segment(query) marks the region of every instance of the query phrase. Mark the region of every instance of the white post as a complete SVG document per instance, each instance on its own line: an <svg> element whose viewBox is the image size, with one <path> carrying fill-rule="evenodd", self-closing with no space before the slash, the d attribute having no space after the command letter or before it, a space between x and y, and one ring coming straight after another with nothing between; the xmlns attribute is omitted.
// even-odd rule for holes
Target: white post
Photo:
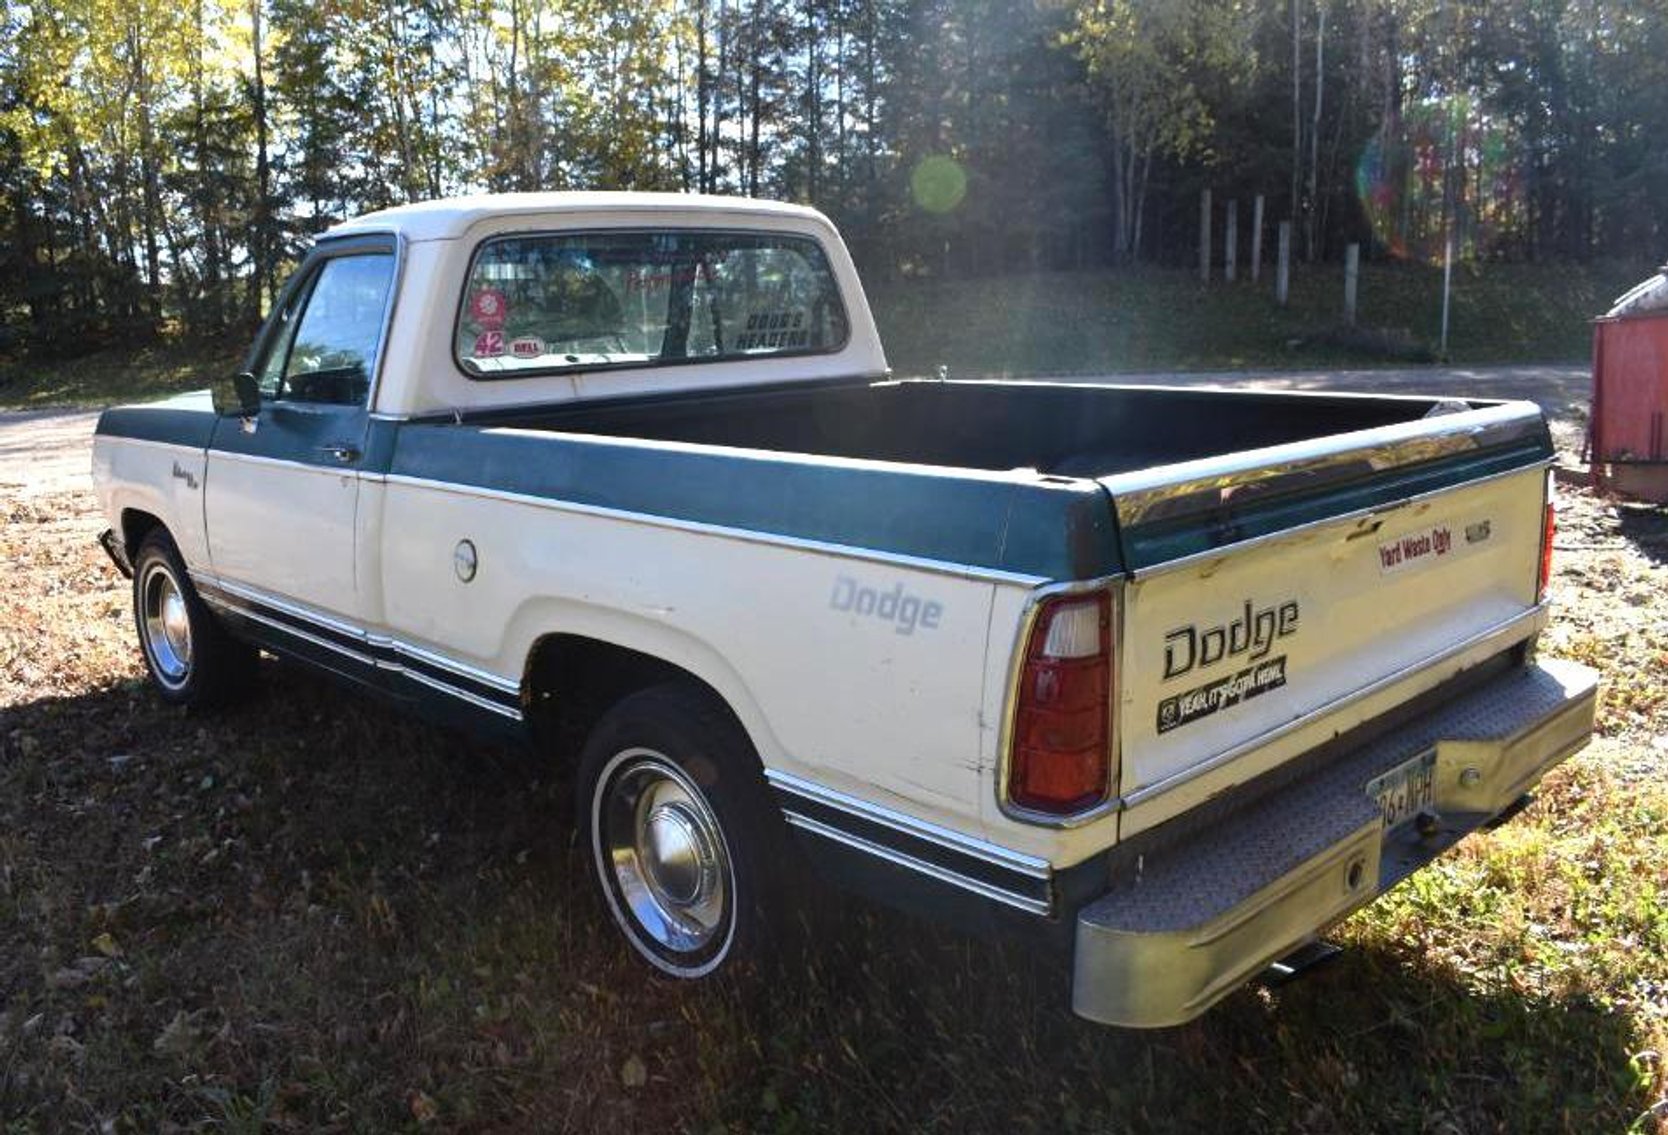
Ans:
<svg viewBox="0 0 1668 1135"><path fill-rule="evenodd" d="M1253 283L1259 280L1261 263L1263 227L1264 198L1262 194L1256 194L1253 201L1250 275Z"/></svg>
<svg viewBox="0 0 1668 1135"><path fill-rule="evenodd" d="M1276 290L1277 303L1282 306L1287 305L1289 294L1289 281L1292 221L1287 220L1279 222L1278 231Z"/></svg>
<svg viewBox="0 0 1668 1135"><path fill-rule="evenodd" d="M1201 282L1208 284L1210 279L1211 259L1211 207L1212 191L1207 188L1201 191L1200 208L1200 244L1199 257Z"/></svg>
<svg viewBox="0 0 1668 1135"><path fill-rule="evenodd" d="M1446 360L1448 349L1452 257L1452 238L1451 232L1445 240L1442 313L1441 321L1440 354Z"/></svg>
<svg viewBox="0 0 1668 1135"><path fill-rule="evenodd" d="M1345 320L1346 324L1353 326L1356 322L1360 247L1358 243L1349 243L1346 248L1344 298Z"/></svg>
<svg viewBox="0 0 1668 1135"><path fill-rule="evenodd" d="M1237 259L1238 225L1237 200L1231 199L1226 202L1226 217L1224 243L1225 261L1225 278L1227 282L1235 282L1237 275Z"/></svg>

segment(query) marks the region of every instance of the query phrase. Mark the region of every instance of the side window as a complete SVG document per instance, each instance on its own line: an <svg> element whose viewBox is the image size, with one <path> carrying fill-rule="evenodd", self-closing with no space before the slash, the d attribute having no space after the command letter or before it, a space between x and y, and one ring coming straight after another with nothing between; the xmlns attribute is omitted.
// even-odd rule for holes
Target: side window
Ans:
<svg viewBox="0 0 1668 1135"><path fill-rule="evenodd" d="M288 294L283 305L276 314L273 334L265 348L265 353L255 371L262 399L270 401L278 397L284 370L294 338L299 314L317 277L317 272L313 272L307 279L301 281Z"/></svg>
<svg viewBox="0 0 1668 1135"><path fill-rule="evenodd" d="M364 253L327 259L303 288L297 290L294 308L281 314L282 325L257 376L264 396L277 400L342 405L364 405L376 364L395 258L389 253Z"/></svg>

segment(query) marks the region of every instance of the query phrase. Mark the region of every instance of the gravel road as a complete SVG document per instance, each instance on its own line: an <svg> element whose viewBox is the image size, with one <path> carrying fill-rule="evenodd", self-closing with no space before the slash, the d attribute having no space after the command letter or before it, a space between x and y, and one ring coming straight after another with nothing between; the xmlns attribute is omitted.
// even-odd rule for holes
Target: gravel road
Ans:
<svg viewBox="0 0 1668 1135"><path fill-rule="evenodd" d="M1584 414L1591 374L1585 365L1512 366L1340 371L1247 372L1118 375L1114 381L1150 385L1247 386L1270 389L1323 390L1533 399L1567 430L1572 409ZM87 488L90 443L97 411L40 411L0 412L0 495L21 498ZM1095 382L1094 376L1061 376L1058 381Z"/></svg>
<svg viewBox="0 0 1668 1135"><path fill-rule="evenodd" d="M0 411L0 497L10 498L36 496L89 488L90 448L98 411Z"/></svg>

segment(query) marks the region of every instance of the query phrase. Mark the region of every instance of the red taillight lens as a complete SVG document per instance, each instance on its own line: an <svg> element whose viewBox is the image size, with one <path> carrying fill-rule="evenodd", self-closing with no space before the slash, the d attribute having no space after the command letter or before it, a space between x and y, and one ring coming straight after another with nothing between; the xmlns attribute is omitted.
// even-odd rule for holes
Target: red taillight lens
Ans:
<svg viewBox="0 0 1668 1135"><path fill-rule="evenodd" d="M1045 600L1031 631L1021 669L1012 729L1008 797L1013 804L1030 810L1063 815L1084 810L1105 801L1109 790L1111 667L1111 602L1104 593L1089 598L1061 597Z"/></svg>
<svg viewBox="0 0 1668 1135"><path fill-rule="evenodd" d="M1544 513L1544 523L1537 591L1538 600L1545 601L1549 593L1554 542L1556 531L1556 507L1549 491Z"/></svg>

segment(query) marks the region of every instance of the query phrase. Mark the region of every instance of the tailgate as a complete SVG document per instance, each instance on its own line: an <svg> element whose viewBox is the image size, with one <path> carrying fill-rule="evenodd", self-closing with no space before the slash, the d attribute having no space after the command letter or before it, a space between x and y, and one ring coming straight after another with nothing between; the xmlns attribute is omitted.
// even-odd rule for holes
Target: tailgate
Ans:
<svg viewBox="0 0 1668 1135"><path fill-rule="evenodd" d="M1120 692L1121 795L1129 809L1125 834L1144 828L1223 788L1264 771L1533 633L1541 621L1536 596L1549 445L1538 409L1512 404L1394 427L1398 438L1344 436L1303 463L1286 454L1239 455L1239 471L1177 477L1139 492L1128 477L1107 479L1118 505L1127 556L1136 567L1124 593ZM1166 562L1141 562L1179 550Z"/></svg>

